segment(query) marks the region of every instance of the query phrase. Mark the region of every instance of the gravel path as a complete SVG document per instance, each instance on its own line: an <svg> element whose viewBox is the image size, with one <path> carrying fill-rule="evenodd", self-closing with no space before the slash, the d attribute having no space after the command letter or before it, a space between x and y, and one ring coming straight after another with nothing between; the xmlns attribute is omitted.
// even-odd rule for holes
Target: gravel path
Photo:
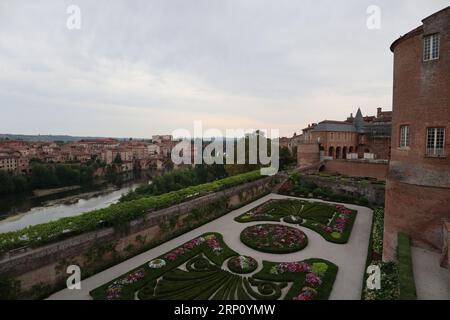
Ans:
<svg viewBox="0 0 450 320"><path fill-rule="evenodd" d="M450 300L450 272L446 269L440 267L439 262L441 257L439 253L432 252L422 248L412 247L412 259L414 276L418 300Z"/></svg>
<svg viewBox="0 0 450 320"><path fill-rule="evenodd" d="M234 218L271 199L284 199L289 197L276 194L270 194L213 221L158 246L101 272L82 281L80 290L62 290L52 295L47 299L72 299L91 299L88 292L112 280L138 266L206 232L217 232L222 234L225 242L230 248L243 255L253 256L260 264L262 260L281 262L299 261L310 258L320 258L328 260L338 265L339 269L337 276L330 298L336 300L355 300L360 299L372 219L372 209L349 204L345 206L358 211L357 217L348 243L344 245L327 242L317 233L307 228L298 227L307 234L309 240L306 248L296 253L278 255L258 252L240 243L239 236L242 230L251 225L259 224L262 222L239 223L234 221ZM319 202L333 203L319 200L313 200Z"/></svg>

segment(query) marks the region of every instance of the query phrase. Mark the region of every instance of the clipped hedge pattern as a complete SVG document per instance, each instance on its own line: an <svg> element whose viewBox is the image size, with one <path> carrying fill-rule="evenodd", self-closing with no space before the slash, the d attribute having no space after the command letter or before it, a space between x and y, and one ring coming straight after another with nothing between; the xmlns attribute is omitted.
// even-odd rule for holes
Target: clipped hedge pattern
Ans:
<svg viewBox="0 0 450 320"><path fill-rule="evenodd" d="M157 196L146 197L135 200L114 204L106 208L90 211L77 216L69 217L46 223L32 226L19 230L0 234L0 254L5 252L25 246L30 246L34 247L63 239L67 237L108 226L118 227L122 227L132 220L145 216L150 211L164 208L190 200L196 197L226 189L235 186L262 178L258 170L204 184L190 187Z"/></svg>
<svg viewBox="0 0 450 320"><path fill-rule="evenodd" d="M325 300L329 299L338 270L338 266L326 260L313 258L298 262L280 263L263 261L263 269L254 275L253 278L266 281L289 282L293 283L290 289L284 297L285 300Z"/></svg>
<svg viewBox="0 0 450 320"><path fill-rule="evenodd" d="M235 221L242 223L257 221L278 221L282 220L287 223L296 224L310 229L318 233L326 240L333 243L344 244L348 242L357 213L357 211L348 209L342 205L337 205L293 199L283 199L281 200L270 200L255 208L235 218Z"/></svg>
<svg viewBox="0 0 450 320"><path fill-rule="evenodd" d="M329 297L336 275L337 267L330 262L320 259L310 259L303 262L283 263L263 262L264 268L253 277L245 277L223 270L222 266L227 259L239 256L225 244L221 235L216 233L207 233L184 244L151 261L160 262L160 258L166 263L153 269L146 263L108 283L90 292L91 296L95 299L110 299L133 300L136 296L142 300L168 300L172 299L183 300L205 299L222 300L263 300L290 299L299 300L303 297L314 299L325 299ZM289 283L293 283L288 293L283 295L283 290ZM304 295L305 290L313 291L313 296ZM274 268L278 271L273 273ZM299 268L294 266L304 266Z"/></svg>

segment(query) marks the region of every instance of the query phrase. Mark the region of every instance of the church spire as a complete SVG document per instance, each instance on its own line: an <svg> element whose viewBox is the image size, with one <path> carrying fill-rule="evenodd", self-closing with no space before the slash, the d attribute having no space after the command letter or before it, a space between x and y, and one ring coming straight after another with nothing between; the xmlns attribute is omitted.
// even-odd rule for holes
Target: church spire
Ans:
<svg viewBox="0 0 450 320"><path fill-rule="evenodd" d="M360 108L358 108L355 118L353 120L353 124L358 132L360 132L364 131L364 120Z"/></svg>

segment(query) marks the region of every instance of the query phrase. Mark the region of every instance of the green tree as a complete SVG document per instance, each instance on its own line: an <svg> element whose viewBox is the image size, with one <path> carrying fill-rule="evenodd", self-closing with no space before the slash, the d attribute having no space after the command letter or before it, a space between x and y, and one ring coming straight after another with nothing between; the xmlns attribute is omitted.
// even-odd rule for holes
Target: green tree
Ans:
<svg viewBox="0 0 450 320"><path fill-rule="evenodd" d="M13 180L11 176L8 172L4 171L0 171L0 194L8 194L13 193L15 192L15 188Z"/></svg>
<svg viewBox="0 0 450 320"><path fill-rule="evenodd" d="M287 147L282 147L281 146L279 155L280 159L280 169L286 169L286 167L293 165L296 163L296 159Z"/></svg>
<svg viewBox="0 0 450 320"><path fill-rule="evenodd" d="M75 185L80 183L80 168L66 165L56 165L55 170L56 175L60 185L65 186L71 185Z"/></svg>
<svg viewBox="0 0 450 320"><path fill-rule="evenodd" d="M31 166L32 173L31 174L31 184L33 188L41 188L54 187L59 186L59 182L55 173L52 167L43 164L37 163L33 163Z"/></svg>
<svg viewBox="0 0 450 320"><path fill-rule="evenodd" d="M94 174L96 167L95 165L90 165L92 166L82 166L80 169L80 183L83 185L89 185L93 183L94 178Z"/></svg>
<svg viewBox="0 0 450 320"><path fill-rule="evenodd" d="M117 153L116 156L113 161L114 164L122 164L123 162L121 158L121 157L120 153Z"/></svg>
<svg viewBox="0 0 450 320"><path fill-rule="evenodd" d="M254 133L246 135L245 137L235 141L234 152L234 164L226 164L225 168L229 176L235 175L247 172L256 170L262 167L259 154L260 148L260 136L264 137L264 133L257 129ZM256 139L257 143L256 150L257 154L256 159L257 159L256 164L250 164L250 143L251 139ZM237 152L238 148L238 144L243 142L245 143L245 164L237 164L238 155ZM266 155L270 156L271 152L271 141L269 138L265 138L266 140L268 150Z"/></svg>
<svg viewBox="0 0 450 320"><path fill-rule="evenodd" d="M15 193L19 193L27 191L31 189L31 188L28 177L24 175L14 175L13 178L14 187L14 191Z"/></svg>

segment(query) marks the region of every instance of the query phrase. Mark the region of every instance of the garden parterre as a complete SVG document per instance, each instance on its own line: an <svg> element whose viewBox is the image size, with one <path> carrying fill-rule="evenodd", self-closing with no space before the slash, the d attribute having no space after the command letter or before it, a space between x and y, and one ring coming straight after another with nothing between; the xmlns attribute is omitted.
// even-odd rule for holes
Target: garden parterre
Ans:
<svg viewBox="0 0 450 320"><path fill-rule="evenodd" d="M300 300L307 300L328 299L338 270L337 266L328 261L320 259L309 259L301 262L281 263L263 261L262 269L254 275L243 276L238 272L223 270L222 266L227 263L250 272L257 267L257 261L250 257L243 257L228 247L224 242L221 235L216 233L207 233L181 245L153 260L92 291L91 296L95 299L152 299L187 299L254 300L273 300L277 299Z"/></svg>
<svg viewBox="0 0 450 320"><path fill-rule="evenodd" d="M278 221L283 220L284 222L298 225L309 228L323 236L326 240L330 242L343 244L348 242L357 212L342 205L336 205L293 199L284 199L280 200L270 200L263 204L239 216L235 220L238 222L243 223L255 221Z"/></svg>

